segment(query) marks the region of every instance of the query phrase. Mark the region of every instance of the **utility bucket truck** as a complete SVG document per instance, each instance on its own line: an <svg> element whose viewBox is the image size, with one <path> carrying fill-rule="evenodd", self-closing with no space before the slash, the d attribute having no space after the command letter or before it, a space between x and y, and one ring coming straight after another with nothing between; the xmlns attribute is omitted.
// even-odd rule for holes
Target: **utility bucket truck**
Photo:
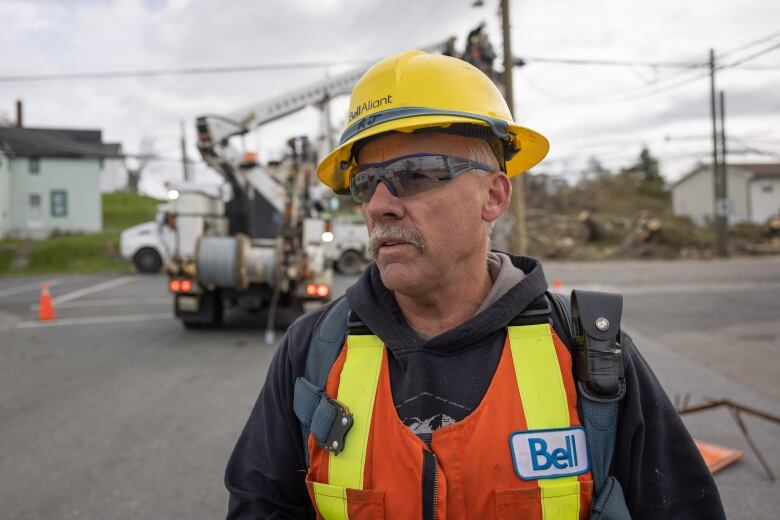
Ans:
<svg viewBox="0 0 780 520"><path fill-rule="evenodd" d="M216 325L221 322L224 307L233 306L252 311L269 310L269 328L273 328L277 307L302 310L309 303L320 303L329 299L332 280L331 271L326 265L322 241L322 228L318 203L310 198L310 188L315 172L307 138L291 139L289 157L272 171L259 167L253 160L243 161L234 172L231 181L219 187L184 183L172 190L173 199L169 202L163 224L174 231L173 250L167 252L166 270L169 276L169 288L175 299L175 315L189 328L201 325Z"/></svg>
<svg viewBox="0 0 780 520"><path fill-rule="evenodd" d="M175 314L188 327L220 323L224 306L235 305L257 311L268 310L268 331L273 329L276 311L279 306L298 308L322 303L330 298L332 274L323 237L333 242L332 223L322 217L324 206L317 197L316 154L306 137L290 139L287 159L273 167L260 167L252 154L243 154L230 144L230 139L310 106L320 108L325 145L333 149L329 115L329 99L347 94L369 67L365 66L285 93L226 115L205 115L197 118L197 145L203 160L225 180L224 185L215 192L190 185L180 186L177 199L171 201L164 225L176 231L175 249L169 253L166 263L170 290L175 296ZM432 52L443 51L448 44L444 41L427 48Z"/></svg>

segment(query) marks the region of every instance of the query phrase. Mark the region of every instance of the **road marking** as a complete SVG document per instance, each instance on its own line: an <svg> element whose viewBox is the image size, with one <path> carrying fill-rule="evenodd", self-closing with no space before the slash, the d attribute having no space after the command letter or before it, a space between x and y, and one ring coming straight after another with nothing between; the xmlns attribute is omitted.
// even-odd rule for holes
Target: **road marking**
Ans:
<svg viewBox="0 0 780 520"><path fill-rule="evenodd" d="M40 288L43 283L48 283L49 287L51 287L62 283L64 280L58 280L54 279L54 280L36 282L19 286L8 288L9 289L0 290L0 297L10 296L27 292Z"/></svg>
<svg viewBox="0 0 780 520"><path fill-rule="evenodd" d="M150 305L165 305L172 304L173 299L169 297L163 298L137 298L133 299L127 298L110 298L85 300L66 302L58 305L57 309L76 308L104 307L117 306ZM40 304L34 304L30 306L30 310L35 311L40 308Z"/></svg>
<svg viewBox="0 0 780 520"><path fill-rule="evenodd" d="M120 323L153 321L173 319L173 315L169 314L164 315L159 313L141 314L93 317L56 319L51 321L21 321L9 328L18 328L23 329L40 328L62 326L87 325L112 324Z"/></svg>
<svg viewBox="0 0 780 520"><path fill-rule="evenodd" d="M114 279L113 279L80 289L64 294L52 299L52 303L56 305L82 297L91 294L122 285L138 279L138 277L132 276L126 276Z"/></svg>

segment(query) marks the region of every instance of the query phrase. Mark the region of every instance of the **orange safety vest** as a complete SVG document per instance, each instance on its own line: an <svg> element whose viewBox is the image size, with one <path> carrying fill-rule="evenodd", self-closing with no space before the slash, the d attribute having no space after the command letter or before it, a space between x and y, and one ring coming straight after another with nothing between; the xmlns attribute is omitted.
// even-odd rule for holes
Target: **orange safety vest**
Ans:
<svg viewBox="0 0 780 520"><path fill-rule="evenodd" d="M392 398L386 347L376 335L349 335L330 372L325 392L348 407L355 420L338 455L320 448L310 433L308 441L310 460L306 484L319 519L406 519L417 518L464 519L519 518L531 520L581 520L589 518L593 487L585 441L578 410L571 355L549 324L509 326L503 352L491 383L478 407L464 419L433 432L430 448L399 419Z"/></svg>

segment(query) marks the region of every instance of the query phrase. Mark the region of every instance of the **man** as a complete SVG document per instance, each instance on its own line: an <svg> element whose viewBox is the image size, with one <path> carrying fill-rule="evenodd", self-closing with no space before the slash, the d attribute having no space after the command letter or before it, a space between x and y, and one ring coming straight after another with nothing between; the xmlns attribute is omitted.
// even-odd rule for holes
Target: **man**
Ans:
<svg viewBox="0 0 780 520"><path fill-rule="evenodd" d="M491 225L507 209L512 191L509 179L541 161L549 148L543 136L515 124L500 93L484 74L458 59L412 51L385 59L370 69L353 89L349 119L340 146L319 165L318 177L336 192L348 191L363 205L374 262L347 292L346 301L352 310L348 337L330 363L308 353L313 336L337 305L305 315L289 329L270 366L267 380L227 466L226 485L230 492L229 518L408 518L512 518L576 520L590 517L597 460L590 460L578 404L567 319L551 308L542 266L534 259L489 251ZM620 412L611 469L634 519L724 519L715 483L670 402L628 336L623 333ZM302 409L298 385L307 388L310 359L328 376L320 404L335 414L324 433ZM304 446L302 428L311 429Z"/></svg>

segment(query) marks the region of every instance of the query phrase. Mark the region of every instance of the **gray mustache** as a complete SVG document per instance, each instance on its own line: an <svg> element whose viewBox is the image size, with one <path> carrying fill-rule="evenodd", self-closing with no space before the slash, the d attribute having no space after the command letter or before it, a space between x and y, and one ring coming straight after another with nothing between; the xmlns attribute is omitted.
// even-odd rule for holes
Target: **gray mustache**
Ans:
<svg viewBox="0 0 780 520"><path fill-rule="evenodd" d="M407 229L399 225L389 225L385 226L378 226L373 229L369 237L369 242L368 251L371 258L376 259L379 248L379 244L381 240L390 240L402 242L406 242L414 246L421 251L425 251L425 243L422 235L415 231Z"/></svg>

